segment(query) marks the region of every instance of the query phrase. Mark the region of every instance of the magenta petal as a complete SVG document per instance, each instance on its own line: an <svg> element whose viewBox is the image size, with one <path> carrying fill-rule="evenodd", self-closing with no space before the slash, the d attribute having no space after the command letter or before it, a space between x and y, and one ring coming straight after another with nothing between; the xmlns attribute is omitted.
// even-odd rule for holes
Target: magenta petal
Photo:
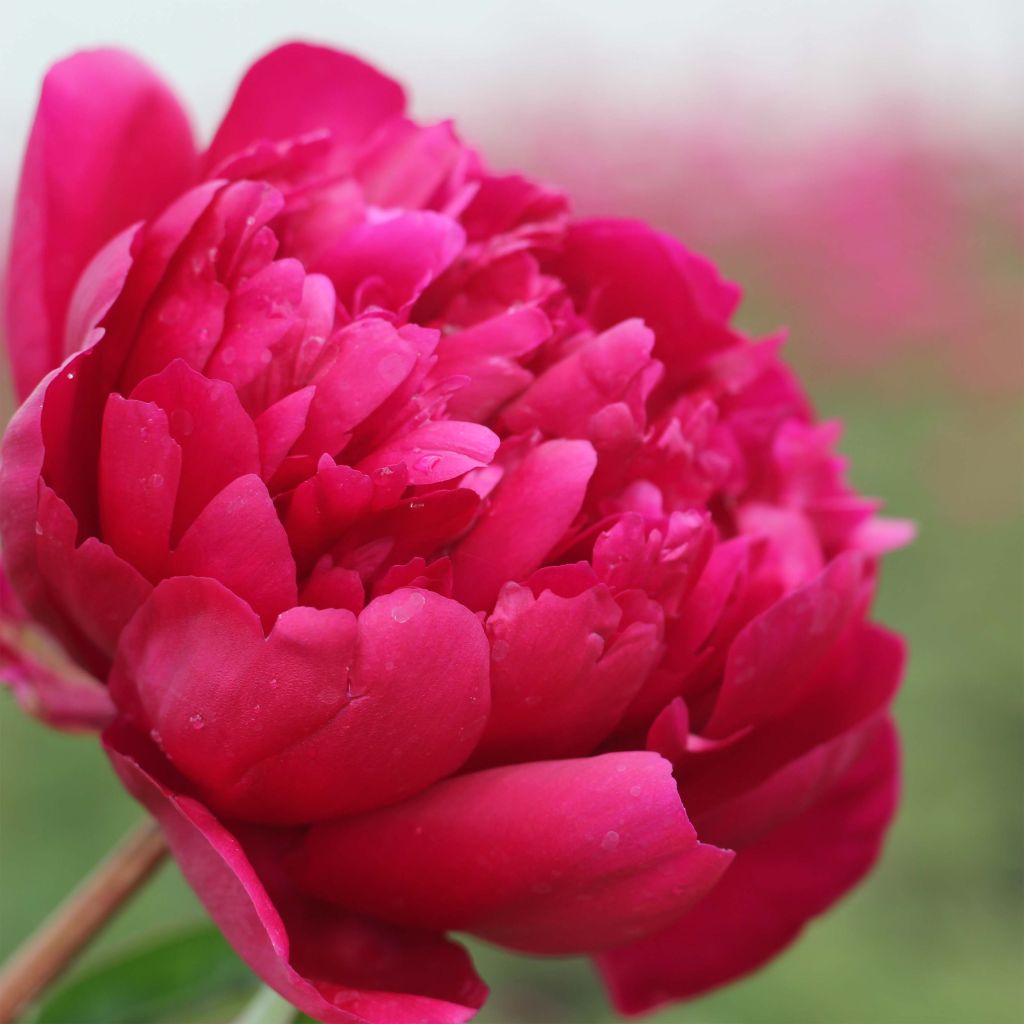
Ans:
<svg viewBox="0 0 1024 1024"><path fill-rule="evenodd" d="M464 952L441 936L412 933L341 914L285 890L274 900L237 837L202 804L162 781L171 775L145 740L122 725L115 725L103 736L107 753L127 789L159 820L177 863L211 916L244 960L267 983L301 1011L326 1024L461 1024L471 1018L487 993Z"/></svg>
<svg viewBox="0 0 1024 1024"><path fill-rule="evenodd" d="M845 553L832 561L821 574L805 586L789 594L747 625L734 640L730 648L721 690L711 719L703 731L709 737L720 738L770 718L779 718L799 702L814 685L816 674L825 658L834 647L856 608L864 573L862 558L853 553Z"/></svg>
<svg viewBox="0 0 1024 1024"><path fill-rule="evenodd" d="M545 558L566 532L582 508L588 484L596 466L597 457L589 441L556 440L539 444L509 476L501 481L487 513L467 538L459 544L452 557L455 573L455 593L459 599L472 608L489 608L503 582L523 579L542 564Z"/></svg>
<svg viewBox="0 0 1024 1024"><path fill-rule="evenodd" d="M0 441L0 552L3 558L4 574L20 600L30 613L38 617L44 617L48 601L45 585L39 575L36 554L36 529L40 478L44 462L44 446L42 434L42 413L44 400L49 384L58 371L53 371L39 383L26 401L17 409Z"/></svg>
<svg viewBox="0 0 1024 1024"><path fill-rule="evenodd" d="M602 954L597 960L616 1007L624 1013L643 1013L669 1000L687 998L717 986L759 967L793 940L810 918L823 912L863 876L873 865L896 804L898 785L898 753L895 731L887 720L870 727L864 749L838 782L807 811L737 854L732 866L714 892L671 927L629 946Z"/></svg>
<svg viewBox="0 0 1024 1024"><path fill-rule="evenodd" d="M406 100L401 86L355 57L328 48L293 42L275 49L249 67L204 158L207 171L227 157L262 139L276 141L319 130L328 130L339 144L350 146L362 141L381 125L401 114Z"/></svg>
<svg viewBox="0 0 1024 1024"><path fill-rule="evenodd" d="M69 355L80 350L96 338L96 328L121 292L133 261L132 250L139 231L138 224L123 231L110 241L93 257L80 276L70 299L65 323L64 354Z"/></svg>
<svg viewBox="0 0 1024 1024"><path fill-rule="evenodd" d="M78 525L68 506L47 486L41 488L37 517L36 556L40 576L73 625L99 650L110 657L114 653L121 632L151 591L150 584L137 569L116 554L110 546L91 536L77 546Z"/></svg>
<svg viewBox="0 0 1024 1024"><path fill-rule="evenodd" d="M266 629L270 629L278 615L294 605L297 599L296 571L287 536L265 485L257 475L245 475L228 484L205 508L186 531L171 558L170 571L171 575L208 577L218 580L247 602L261 618Z"/></svg>
<svg viewBox="0 0 1024 1024"><path fill-rule="evenodd" d="M632 317L640 317L656 336L654 355L666 365L670 382L684 381L716 354L740 341L726 324L739 300L739 289L723 281L709 262L684 248L678 241L639 222L623 220L592 220L575 223L569 230L564 251L555 267L566 282L578 306L596 328L604 329Z"/></svg>
<svg viewBox="0 0 1024 1024"><path fill-rule="evenodd" d="M589 754L615 727L661 650L655 628L643 623L619 634L622 612L603 585L566 598L546 589L535 598L530 588L510 583L502 590L486 626L491 645L492 712L473 765Z"/></svg>
<svg viewBox="0 0 1024 1024"><path fill-rule="evenodd" d="M292 608L280 616L266 638L257 617L244 602L211 579L176 578L162 582L123 637L110 685L117 703L154 730L164 751L179 770L199 784L211 803L236 817L265 822L295 823L359 811L403 798L460 767L477 741L489 710L486 642L478 619L457 603L425 590L400 590L371 602L358 616L340 609Z"/></svg>
<svg viewBox="0 0 1024 1024"><path fill-rule="evenodd" d="M359 464L359 470L368 473L401 463L407 466L409 483L413 485L437 484L459 477L472 469L489 465L499 445L499 437L488 428L479 424L452 420L440 420L426 423L409 432L384 443Z"/></svg>
<svg viewBox="0 0 1024 1024"><path fill-rule="evenodd" d="M39 379L61 360L68 303L78 275L101 246L129 224L152 215L191 183L197 161L186 117L171 92L149 69L128 54L113 49L79 53L55 65L46 76L26 153L14 221L6 299L7 339L18 396L25 397Z"/></svg>
<svg viewBox="0 0 1024 1024"><path fill-rule="evenodd" d="M686 758L677 763L683 796L695 819L761 784L790 763L884 711L895 694L902 675L906 653L902 639L879 626L867 622L850 631L827 669L816 678L814 687L788 716L718 742L703 741L687 750Z"/></svg>
<svg viewBox="0 0 1024 1024"><path fill-rule="evenodd" d="M115 709L105 686L73 663L58 650L55 639L43 633L28 617L13 593L6 579L0 574L0 683L10 686L23 709L53 727L68 730L99 730L112 720Z"/></svg>
<svg viewBox="0 0 1024 1024"><path fill-rule="evenodd" d="M348 908L416 927L467 930L504 945L532 952L573 953L615 945L664 926L709 892L730 862L731 853L699 843L680 802L668 762L650 753L628 752L587 759L541 762L493 769L448 780L397 806L353 818L312 827L299 873L307 890Z"/></svg>
<svg viewBox="0 0 1024 1024"><path fill-rule="evenodd" d="M334 284L339 299L351 313L358 314L373 307L404 315L430 283L451 264L464 245L465 235L458 223L445 215L429 211L396 212L383 213L345 232L318 259L312 269L325 274Z"/></svg>
<svg viewBox="0 0 1024 1024"><path fill-rule="evenodd" d="M181 450L181 474L175 506L171 537L174 544L196 517L225 486L238 477L260 472L260 458L256 427L242 406L234 389L224 381L208 379L181 359L175 359L160 372L141 381L132 392L131 399L156 404L166 413L170 435Z"/></svg>
<svg viewBox="0 0 1024 1024"><path fill-rule="evenodd" d="M167 413L152 403L124 399L113 393L108 400L104 414L99 470L100 510L103 537L120 557L132 564L153 583L166 572L175 502L181 470L181 448L170 435Z"/></svg>

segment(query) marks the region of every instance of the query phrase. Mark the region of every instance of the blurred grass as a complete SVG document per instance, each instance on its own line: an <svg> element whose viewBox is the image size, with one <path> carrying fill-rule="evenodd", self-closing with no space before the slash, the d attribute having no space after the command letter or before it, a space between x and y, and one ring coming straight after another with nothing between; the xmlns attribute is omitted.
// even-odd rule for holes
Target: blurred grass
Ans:
<svg viewBox="0 0 1024 1024"><path fill-rule="evenodd" d="M914 546L889 558L886 566L876 615L908 636L913 654L897 711L904 739L906 776L903 806L880 867L868 882L826 918L813 924L790 952L755 976L708 998L652 1016L652 1022L783 1024L824 1021L830 1024L1015 1024L1024 1019L1024 742L1024 534L1021 529L1024 417L1016 402L968 393L920 363L905 363L872 379L810 381L821 414L847 421L843 448L853 459L853 479L863 492L885 496L891 514L917 518L922 535ZM7 694L0 696L0 956L6 955L138 818L140 811L120 789L94 740L56 734L25 718ZM474 943L480 969L495 993L479 1020L485 1024L590 1024L613 1019L585 963L524 959ZM87 953L86 965L152 934L202 919L202 910L174 867L169 865Z"/></svg>

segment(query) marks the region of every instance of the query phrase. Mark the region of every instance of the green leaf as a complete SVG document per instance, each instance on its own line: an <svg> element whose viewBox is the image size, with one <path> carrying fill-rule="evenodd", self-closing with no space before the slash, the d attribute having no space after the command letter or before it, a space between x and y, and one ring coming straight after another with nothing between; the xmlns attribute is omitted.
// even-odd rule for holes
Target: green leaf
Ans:
<svg viewBox="0 0 1024 1024"><path fill-rule="evenodd" d="M260 982L237 956L218 930L208 925L169 935L84 972L42 1001L31 1018L33 1024L222 1024L235 1018L256 992Z"/></svg>

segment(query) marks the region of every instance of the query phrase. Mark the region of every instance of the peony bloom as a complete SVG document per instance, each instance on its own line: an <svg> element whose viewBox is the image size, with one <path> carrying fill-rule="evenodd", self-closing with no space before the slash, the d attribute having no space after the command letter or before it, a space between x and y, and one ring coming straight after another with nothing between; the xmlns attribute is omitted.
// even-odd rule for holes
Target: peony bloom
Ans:
<svg viewBox="0 0 1024 1024"><path fill-rule="evenodd" d="M867 619L880 556L908 534L845 485L834 425L819 423L772 340L754 343L729 325L739 291L677 242L635 222L572 220L563 194L519 176L493 174L447 123L422 127L405 117L402 88L356 59L326 49L290 44L250 68L209 147L199 154L174 96L135 59L109 50L78 55L54 67L45 81L18 197L8 284L7 337L22 404L2 444L0 523L6 576L1 654L22 701L55 725L99 728L121 781L161 821L180 867L236 949L269 984L318 1021L391 1023L466 1021L487 993L451 932L467 932L529 954L593 954L617 1006L629 1013L706 990L763 964L870 868L894 808L898 757L887 710L902 671L902 642ZM34 655L24 636L40 626L61 642L66 664Z"/></svg>

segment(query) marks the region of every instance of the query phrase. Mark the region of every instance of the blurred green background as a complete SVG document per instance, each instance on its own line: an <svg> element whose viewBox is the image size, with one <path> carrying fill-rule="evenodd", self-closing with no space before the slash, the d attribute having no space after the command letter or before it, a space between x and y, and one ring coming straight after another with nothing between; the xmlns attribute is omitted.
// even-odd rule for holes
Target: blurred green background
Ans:
<svg viewBox="0 0 1024 1024"><path fill-rule="evenodd" d="M852 458L852 479L862 492L885 497L888 512L918 521L918 542L886 560L876 615L909 638L912 660L896 709L905 748L904 801L880 865L870 879L827 916L811 925L794 947L758 974L709 997L650 1016L651 1022L766 1024L1017 1024L1024 1019L1024 413L1022 371L1024 367L1024 224L1005 196L979 197L982 162L957 164L950 203L971 243L955 278L970 275L974 317L915 324L913 344L905 344L906 323L876 326L870 361L848 360L827 331L830 322L856 336L843 312L823 301L820 308L770 272L785 255L768 219L764 234L730 231L726 239L708 219L694 226L697 242L749 291L740 319L754 333L765 334L782 321L794 330L789 350L823 416L846 421L842 449ZM9 693L0 695L0 958L9 954L141 815L116 781L94 739L53 733L21 714ZM654 204L641 166L633 166L627 196L603 179L624 170L594 159L583 181L549 144L532 146L520 127L487 127L478 114L479 135L508 162L559 179L605 213L642 213L687 238L686 209L736 209L737 185L711 167L700 191L672 195L673 167L656 168L669 206ZM485 1024L593 1024L614 1019L586 962L519 958L474 943L474 955L494 994L478 1020ZM168 865L87 952L71 979L181 927L203 921L203 911L172 865ZM801 239L803 263L825 276L851 273L849 265L836 265L836 236ZM187 974L195 963L173 949L161 955L163 966ZM876 286L870 263L854 283L869 303ZM224 1007L204 1004L187 1019L223 1021ZM941 236L926 243L929 257L965 241ZM798 172L813 185L818 164L804 151ZM185 1024L184 1010L164 1007L150 1018ZM759 197L743 192L744 214L756 212ZM96 1024L128 1024L96 1011ZM976 324L997 325L984 344ZM889 224L883 216L875 226L884 243ZM245 981L228 995L236 1002L245 995ZM209 953L209 964L226 955L218 947ZM1008 164L1019 179L1019 152ZM949 292L944 278L934 294Z"/></svg>

